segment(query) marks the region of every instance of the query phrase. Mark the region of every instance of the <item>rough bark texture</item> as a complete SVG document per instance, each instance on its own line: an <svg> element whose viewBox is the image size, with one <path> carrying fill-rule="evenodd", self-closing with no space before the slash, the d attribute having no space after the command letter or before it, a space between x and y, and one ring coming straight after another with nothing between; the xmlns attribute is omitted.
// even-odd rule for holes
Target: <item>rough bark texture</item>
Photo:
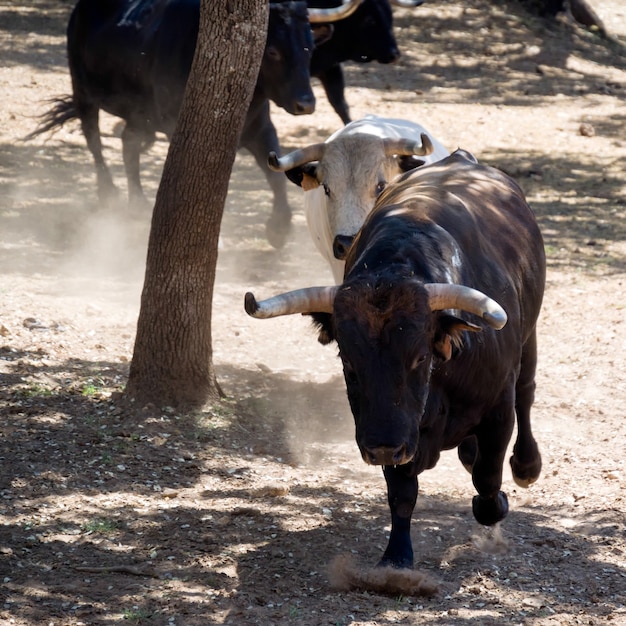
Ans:
<svg viewBox="0 0 626 626"><path fill-rule="evenodd" d="M172 139L154 209L137 332L126 394L140 405L146 404L194 407L218 396L219 390L213 369L211 331L211 310L220 224L240 132L251 97L264 48L268 14L264 0L206 0L202 3L198 44L177 127Z"/></svg>

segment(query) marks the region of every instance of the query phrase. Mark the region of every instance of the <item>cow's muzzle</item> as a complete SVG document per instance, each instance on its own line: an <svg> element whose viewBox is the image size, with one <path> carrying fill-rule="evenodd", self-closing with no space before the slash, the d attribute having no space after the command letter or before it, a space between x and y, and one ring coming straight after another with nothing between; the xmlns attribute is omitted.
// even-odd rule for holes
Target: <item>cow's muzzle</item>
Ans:
<svg viewBox="0 0 626 626"><path fill-rule="evenodd" d="M336 259L341 260L345 260L349 249L351 246L355 236L347 235L336 235L333 242L333 254Z"/></svg>
<svg viewBox="0 0 626 626"><path fill-rule="evenodd" d="M315 98L312 94L311 96L303 96L293 101L290 108L289 113L293 115L307 115L312 114L315 110L316 100L315 102Z"/></svg>
<svg viewBox="0 0 626 626"><path fill-rule="evenodd" d="M407 446L403 444L395 448L383 446L375 447L367 447L361 450L362 456L365 462L371 465L380 465L387 466L402 465L410 462L414 456L408 453Z"/></svg>

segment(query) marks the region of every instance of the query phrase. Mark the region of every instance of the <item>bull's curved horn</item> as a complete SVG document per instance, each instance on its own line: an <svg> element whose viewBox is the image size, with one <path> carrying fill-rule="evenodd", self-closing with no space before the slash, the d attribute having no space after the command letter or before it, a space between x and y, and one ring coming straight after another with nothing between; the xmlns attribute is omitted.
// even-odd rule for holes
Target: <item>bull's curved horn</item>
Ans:
<svg viewBox="0 0 626 626"><path fill-rule="evenodd" d="M388 156L394 155L416 155L423 156L431 154L434 148L428 135L424 133L420 134L421 143L413 140L402 138L387 138L383 139L383 144L385 152Z"/></svg>
<svg viewBox="0 0 626 626"><path fill-rule="evenodd" d="M270 152L268 158L268 166L274 171L283 172L313 161L319 161L322 157L326 147L326 143L320 143L311 145L301 149L295 150L279 158L275 152Z"/></svg>
<svg viewBox="0 0 626 626"><path fill-rule="evenodd" d="M343 0L339 6L325 9L321 8L308 8L308 12L309 22L313 24L322 23L334 22L348 17L355 12L363 0Z"/></svg>
<svg viewBox="0 0 626 626"><path fill-rule="evenodd" d="M390 3L395 6L405 8L414 8L423 4L424 0L390 0Z"/></svg>
<svg viewBox="0 0 626 626"><path fill-rule="evenodd" d="M258 302L251 292L245 293L244 306L246 311L250 316L261 319L299 313L332 313L334 300L339 286L313 287L300 289L284 293L262 301Z"/></svg>
<svg viewBox="0 0 626 626"><path fill-rule="evenodd" d="M477 315L483 319L496 330L503 328L507 321L507 315L503 308L496 302L480 291L462 285L441 283L424 284L429 296L429 303L431 310L454 309L460 309Z"/></svg>

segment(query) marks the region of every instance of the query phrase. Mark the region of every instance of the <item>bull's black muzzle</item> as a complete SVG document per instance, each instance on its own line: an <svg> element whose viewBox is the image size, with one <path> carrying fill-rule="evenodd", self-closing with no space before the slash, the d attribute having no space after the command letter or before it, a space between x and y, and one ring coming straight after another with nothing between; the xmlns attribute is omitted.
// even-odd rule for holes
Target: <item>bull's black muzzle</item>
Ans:
<svg viewBox="0 0 626 626"><path fill-rule="evenodd" d="M339 260L344 260L353 241L355 237L348 235L338 235L334 237L333 246L333 253L335 258Z"/></svg>
<svg viewBox="0 0 626 626"><path fill-rule="evenodd" d="M362 456L366 463L373 465L393 466L398 465L403 465L411 461L412 457L408 452L405 443L395 448L383 446L375 447L367 447L362 450Z"/></svg>

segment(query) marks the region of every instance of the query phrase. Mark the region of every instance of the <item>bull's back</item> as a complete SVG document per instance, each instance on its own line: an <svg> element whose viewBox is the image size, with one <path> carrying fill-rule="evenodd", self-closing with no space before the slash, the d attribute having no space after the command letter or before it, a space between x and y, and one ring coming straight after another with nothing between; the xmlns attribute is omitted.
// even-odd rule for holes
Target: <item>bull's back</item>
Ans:
<svg viewBox="0 0 626 626"><path fill-rule="evenodd" d="M404 230L435 224L446 232L460 250L463 281L467 285L483 291L510 310L510 326L518 325L524 342L533 329L540 309L545 281L545 255L543 241L535 216L518 185L508 176L496 169L471 161L462 153L457 152L438 163L408 172L383 192L363 228L367 240L394 212L400 221L405 220L407 225ZM404 215L397 215L399 206Z"/></svg>
<svg viewBox="0 0 626 626"><path fill-rule="evenodd" d="M173 95L179 104L181 100L195 45L195 38L190 49L188 42L197 33L199 4L196 0L145 0L141 2L126 0L111 3L107 0L83 0L76 5L69 22L67 33L69 63L75 98L78 105L85 103L94 104L111 114L124 118L144 118L152 130L167 130L156 112L155 93L165 85L167 93Z"/></svg>

